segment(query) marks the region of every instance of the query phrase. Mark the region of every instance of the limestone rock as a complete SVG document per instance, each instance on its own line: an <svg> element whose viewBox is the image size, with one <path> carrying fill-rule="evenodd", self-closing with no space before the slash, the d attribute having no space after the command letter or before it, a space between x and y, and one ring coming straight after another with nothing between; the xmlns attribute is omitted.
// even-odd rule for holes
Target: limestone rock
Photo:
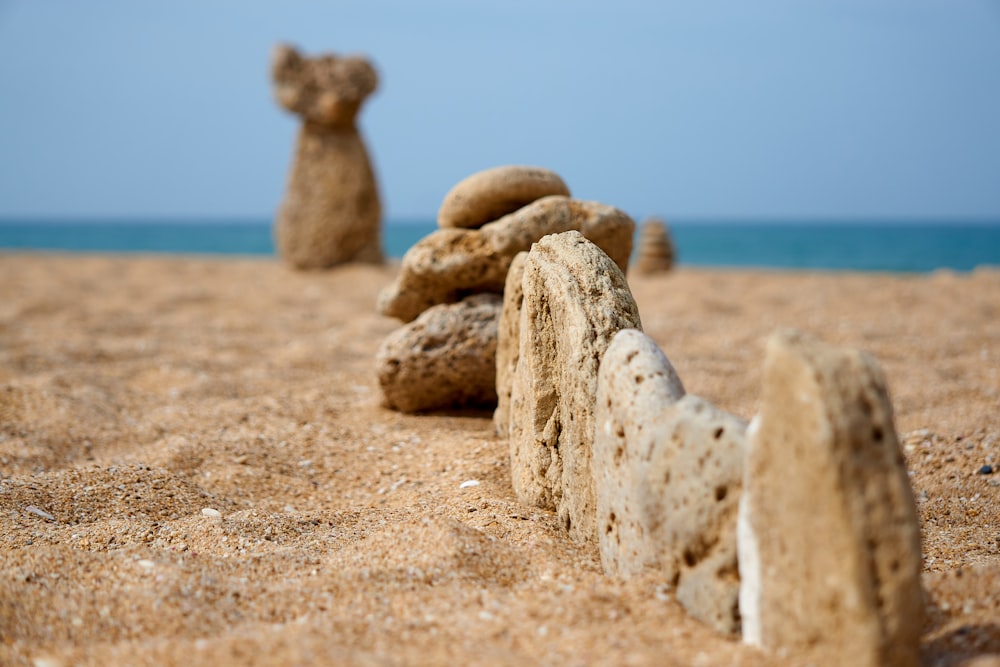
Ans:
<svg viewBox="0 0 1000 667"><path fill-rule="evenodd" d="M438 223L440 227L478 228L545 196L554 195L570 196L570 192L563 180L554 172L538 167L510 165L497 167L478 172L460 181L446 194L438 214Z"/></svg>
<svg viewBox="0 0 1000 667"><path fill-rule="evenodd" d="M622 331L614 338L602 361L598 380L597 423L594 450L594 465L598 504L598 538L605 574L626 578L652 567L677 588L678 599L692 616L727 634L739 631L738 599L739 585L736 555L736 519L742 479L746 423L694 395L687 395L669 362L652 340L636 331Z"/></svg>
<svg viewBox="0 0 1000 667"><path fill-rule="evenodd" d="M516 253L529 250L532 244L546 235L575 230L601 248L624 273L631 252L634 223L630 217L616 208L595 202L576 201L562 196L550 196L538 200L477 230L450 228L437 230L415 244L405 255L396 279L380 293L378 303L379 313L409 322L432 305L454 302L471 293L486 292L501 293L510 263Z"/></svg>
<svg viewBox="0 0 1000 667"><path fill-rule="evenodd" d="M675 250L665 222L659 219L653 218L645 221L640 227L637 248L637 256L634 268L637 273L646 274L669 271L673 267L675 260Z"/></svg>
<svg viewBox="0 0 1000 667"><path fill-rule="evenodd" d="M272 74L276 98L281 105L303 118L285 195L277 216L274 233L278 251L283 260L299 269L326 268L349 261L378 263L382 261L380 233L381 209L375 178L365 146L355 124L355 118L365 98L376 89L377 75L368 61L359 57L340 58L330 54L306 59L291 47L280 45L275 49L272 59Z"/></svg>
<svg viewBox="0 0 1000 667"><path fill-rule="evenodd" d="M511 392L509 432L513 489L522 502L556 510L571 537L577 541L596 540L596 500L591 465L598 366L611 339L620 329L641 327L638 311L621 269L603 251L577 231L547 236L533 246L524 263L518 360Z"/></svg>
<svg viewBox="0 0 1000 667"><path fill-rule="evenodd" d="M497 435L503 438L508 437L509 411L512 384L518 361L520 313L523 300L522 280L527 253L522 251L514 257L509 268L503 294L503 304L499 320L496 359L496 375L497 405L494 415L494 424Z"/></svg>
<svg viewBox="0 0 1000 667"><path fill-rule="evenodd" d="M388 407L405 412L453 408L493 406L496 402L495 376L496 364L497 323L502 305L501 298L494 294L478 294L455 304L443 304L427 310L413 322L394 331L381 345L376 358L377 374Z"/></svg>
<svg viewBox="0 0 1000 667"><path fill-rule="evenodd" d="M767 345L760 413L751 429L745 478L739 515L740 607L745 641L774 651L816 647L830 665L907 667L919 664L918 646L924 615L924 602L920 583L921 549L915 506L903 458L893 424L893 413L883 377L875 361L859 351L832 347L790 330L773 335Z"/></svg>

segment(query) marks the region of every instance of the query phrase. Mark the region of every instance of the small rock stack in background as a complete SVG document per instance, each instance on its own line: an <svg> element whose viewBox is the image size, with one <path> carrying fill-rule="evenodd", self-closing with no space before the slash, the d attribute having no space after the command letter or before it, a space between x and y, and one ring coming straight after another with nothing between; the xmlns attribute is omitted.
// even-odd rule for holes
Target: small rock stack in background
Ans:
<svg viewBox="0 0 1000 667"><path fill-rule="evenodd" d="M493 407L496 403L496 356L497 326L508 269L515 256L549 234L575 230L604 250L624 273L631 253L635 222L619 209L598 203L570 199L568 187L556 173L536 167L504 166L478 172L458 183L446 196L439 212L439 229L419 241L404 255L398 276L379 296L377 308L380 313L408 323L388 337L377 353L376 369L387 407L407 412L470 407ZM464 300L484 294L498 295L494 300L477 299L475 308L463 304Z"/></svg>
<svg viewBox="0 0 1000 667"><path fill-rule="evenodd" d="M668 271L673 268L676 258L676 253L666 223L660 218L649 218L640 225L637 246L637 257L632 269L640 274L649 274Z"/></svg>

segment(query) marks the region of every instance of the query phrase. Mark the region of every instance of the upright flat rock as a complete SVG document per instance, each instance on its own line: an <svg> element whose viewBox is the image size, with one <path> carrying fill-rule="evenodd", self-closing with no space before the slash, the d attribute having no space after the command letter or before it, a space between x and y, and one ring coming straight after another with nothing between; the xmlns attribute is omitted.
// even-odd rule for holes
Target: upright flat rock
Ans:
<svg viewBox="0 0 1000 667"><path fill-rule="evenodd" d="M438 223L440 227L478 228L545 196L554 195L570 196L570 192L563 180L555 172L539 167L510 165L497 167L475 173L459 182L446 194L438 214Z"/></svg>
<svg viewBox="0 0 1000 667"><path fill-rule="evenodd" d="M576 230L603 250L623 272L627 267L635 224L628 215L616 208L595 202L576 201L564 196L550 196L538 200L479 229L439 229L420 240L404 256L397 278L380 293L377 306L379 313L408 322L433 305L455 302L469 293L502 292L510 262L517 253L529 250L531 245L546 235Z"/></svg>
<svg viewBox="0 0 1000 667"><path fill-rule="evenodd" d="M511 393L509 429L512 482L520 501L556 510L571 537L578 541L596 540L596 501L591 463L594 433L598 367L611 338L621 329L641 327L638 311L621 269L599 248L575 231L547 236L533 246L525 259L518 357Z"/></svg>
<svg viewBox="0 0 1000 667"><path fill-rule="evenodd" d="M881 372L873 360L856 350L831 347L793 331L781 331L769 339L764 369L761 411L751 430L744 487L739 514L740 607L745 641L774 651L816 647L829 665L913 667L919 664L918 647L924 616L924 603L920 580L921 556L920 538L912 492L893 423L892 408Z"/></svg>
<svg viewBox="0 0 1000 667"><path fill-rule="evenodd" d="M494 425L498 437L507 437L509 432L509 411L513 379L516 372L519 350L520 313L523 300L522 280L528 252L520 252L512 260L507 276L503 296L503 302L498 327L498 335L496 357L496 377L497 407L494 413Z"/></svg>
<svg viewBox="0 0 1000 667"><path fill-rule="evenodd" d="M742 480L746 422L693 395L687 394L670 363L653 341L640 332L627 330L617 334L602 360L598 381L597 422L594 450L594 466L598 503L598 535L602 564L607 575L627 578L649 568L661 572L665 581L676 587L677 598L690 614L727 635L739 631L736 518Z"/></svg>
<svg viewBox="0 0 1000 667"><path fill-rule="evenodd" d="M384 340L377 353L376 369L387 407L404 412L470 407L492 407L496 402L495 386L497 327L502 301L497 294L477 294L455 304L443 304L429 309L414 321L396 330Z"/></svg>

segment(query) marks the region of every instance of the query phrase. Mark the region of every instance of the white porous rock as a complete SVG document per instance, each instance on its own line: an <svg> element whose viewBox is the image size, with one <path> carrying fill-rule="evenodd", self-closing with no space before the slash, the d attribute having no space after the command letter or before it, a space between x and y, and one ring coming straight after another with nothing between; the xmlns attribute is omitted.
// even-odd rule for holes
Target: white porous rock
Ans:
<svg viewBox="0 0 1000 667"><path fill-rule="evenodd" d="M532 244L547 235L576 230L603 250L625 272L631 251L635 223L628 215L616 208L596 202L580 201L556 195L542 198L478 229L445 228L436 230L412 246L404 256L396 279L380 293L376 309L382 314L408 322L433 305L455 302L470 294L485 292L501 293L511 261L517 253L529 250Z"/></svg>
<svg viewBox="0 0 1000 667"><path fill-rule="evenodd" d="M560 520L574 540L596 541L596 501L591 461L594 433L598 366L611 338L623 328L641 328L638 310L621 269L602 250L577 231L547 236L533 246L526 259L522 281L523 297L519 328L519 352L511 393L509 428L512 482L520 501L557 511Z"/></svg>
<svg viewBox="0 0 1000 667"><path fill-rule="evenodd" d="M750 436L741 507L738 545L742 586L740 597L744 641L771 651L788 652L807 647L818 650L827 665L914 667L919 664L919 642L924 619L924 600L920 582L921 546L913 494L893 423L893 414L883 375L874 360L858 350L830 346L795 331L780 331L769 339L764 367L761 409Z"/></svg>
<svg viewBox="0 0 1000 667"><path fill-rule="evenodd" d="M398 411L411 412L469 407L493 407L497 401L495 386L497 327L502 301L497 294L479 294L468 297L457 304L443 304L429 309L414 321L391 333L380 346L376 358L377 373L387 406Z"/></svg>

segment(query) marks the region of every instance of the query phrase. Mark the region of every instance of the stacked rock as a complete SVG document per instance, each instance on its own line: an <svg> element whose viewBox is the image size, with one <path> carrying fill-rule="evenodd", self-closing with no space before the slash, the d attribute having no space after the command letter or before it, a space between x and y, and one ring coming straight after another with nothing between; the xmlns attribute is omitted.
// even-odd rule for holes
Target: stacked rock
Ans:
<svg viewBox="0 0 1000 667"><path fill-rule="evenodd" d="M675 263L675 250L666 224L663 220L656 218L650 218L643 222L640 228L637 246L637 257L633 268L637 273L646 274L669 271Z"/></svg>
<svg viewBox="0 0 1000 667"><path fill-rule="evenodd" d="M439 229L419 241L404 255L397 278L379 294L377 311L407 323L384 342L376 357L377 372L387 407L407 412L468 407L493 407L496 403L496 355L497 327L508 270L515 256L549 234L575 230L604 250L622 273L627 268L635 225L630 217L618 209L595 202L571 200L567 186L556 173L536 167L506 166L482 171L461 181L446 195L438 216ZM463 301L482 294L498 295L493 300L480 298L472 305Z"/></svg>
<svg viewBox="0 0 1000 667"><path fill-rule="evenodd" d="M375 90L377 83L375 70L367 60L359 57L340 58L330 54L307 59L290 46L278 45L272 57L272 76L278 103L303 118L285 196L275 223L275 239L280 256L295 268L304 269L326 268L349 261L378 263L382 261L380 238L381 210L375 178L365 146L355 124L355 118L365 98Z"/></svg>

